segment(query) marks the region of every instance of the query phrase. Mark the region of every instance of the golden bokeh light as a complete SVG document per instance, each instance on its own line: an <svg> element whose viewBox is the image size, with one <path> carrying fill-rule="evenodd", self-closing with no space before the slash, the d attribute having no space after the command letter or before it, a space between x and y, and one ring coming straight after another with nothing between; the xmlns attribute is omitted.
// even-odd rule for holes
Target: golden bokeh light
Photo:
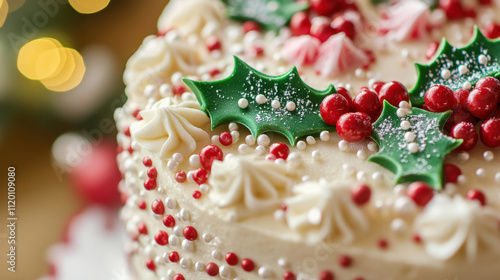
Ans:
<svg viewBox="0 0 500 280"><path fill-rule="evenodd" d="M74 88L80 84L84 76L86 70L83 58L77 51L73 49L65 48L64 50L66 53L66 60L62 68L58 74L52 77L45 79L40 80L44 86L51 91L62 92L68 91Z"/></svg>
<svg viewBox="0 0 500 280"><path fill-rule="evenodd" d="M0 27L2 27L6 19L7 15L9 11L9 6L7 0L0 0Z"/></svg>
<svg viewBox="0 0 500 280"><path fill-rule="evenodd" d="M22 47L18 55L17 65L20 72L28 78L34 80L40 80L52 76L59 66L61 62L61 57L57 54L61 53L57 50L62 49L62 45L57 40L50 38L42 38L31 41Z"/></svg>
<svg viewBox="0 0 500 280"><path fill-rule="evenodd" d="M107 7L110 1L111 0L69 0L70 5L78 12L84 14L90 14L98 12Z"/></svg>

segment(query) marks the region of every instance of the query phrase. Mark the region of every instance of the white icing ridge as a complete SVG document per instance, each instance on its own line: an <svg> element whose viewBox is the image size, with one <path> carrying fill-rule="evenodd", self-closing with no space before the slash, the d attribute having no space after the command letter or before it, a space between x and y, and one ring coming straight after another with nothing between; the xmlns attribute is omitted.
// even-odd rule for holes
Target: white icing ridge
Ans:
<svg viewBox="0 0 500 280"><path fill-rule="evenodd" d="M172 99L165 98L154 104L152 108L148 110L144 110L140 112L143 120L132 123L130 129L132 139L149 151L156 154L161 158L165 159L176 153L180 153L186 156L194 152L198 146L209 144L210 138L204 127L210 123L209 117L203 112L199 110L200 106L198 102L194 101L185 101L177 105L173 104Z"/></svg>
<svg viewBox="0 0 500 280"><path fill-rule="evenodd" d="M287 222L290 228L304 234L307 242L314 244L326 240L331 241L338 240L345 244L350 243L354 240L356 234L367 230L369 225L364 213L362 209L352 201L350 193L351 184L343 183L328 182L325 180L301 183L293 188L294 196L286 199L284 204L287 206L286 217Z"/></svg>
<svg viewBox="0 0 500 280"><path fill-rule="evenodd" d="M278 205L282 202L282 198L286 192L287 188L292 182L288 175L284 164L277 164L272 161L257 158L250 156L234 156L227 157L222 161L214 161L212 166L211 175L208 182L212 189L209 194L209 199L217 206L221 208L233 207L238 218L262 212Z"/></svg>
<svg viewBox="0 0 500 280"><path fill-rule="evenodd" d="M124 74L124 81L127 86L126 93L129 97L133 96L140 97L144 96L144 89L147 84L160 84L165 81L158 80L158 77L169 77L176 72L182 72L185 76L195 74L200 61L200 56L194 48L178 38L173 40L168 40L167 36L161 37L149 36L132 57L128 60Z"/></svg>
<svg viewBox="0 0 500 280"><path fill-rule="evenodd" d="M203 29L207 24L213 25L214 29L221 29L227 19L224 13L225 8L221 0L173 0L167 5L159 19L158 24L158 30L162 31L163 30L173 29L183 36L195 35L199 35Z"/></svg>
<svg viewBox="0 0 500 280"><path fill-rule="evenodd" d="M473 261L476 257L480 249L490 250L496 254L500 254L500 237L499 220L500 216L489 207L482 207L478 201L470 201L458 195L451 198L443 194L437 194L430 202L415 222L415 228L424 242L425 249L430 256L440 260L445 260L449 259L456 254L463 248L469 261Z"/></svg>
<svg viewBox="0 0 500 280"><path fill-rule="evenodd" d="M388 18L382 21L380 25L380 30L386 30L387 32L386 36L389 40L400 41L419 38L425 38L428 32L427 27L430 22L431 13L428 5L422 1L416 0L409 0L405 1L402 1L388 9L387 12Z"/></svg>

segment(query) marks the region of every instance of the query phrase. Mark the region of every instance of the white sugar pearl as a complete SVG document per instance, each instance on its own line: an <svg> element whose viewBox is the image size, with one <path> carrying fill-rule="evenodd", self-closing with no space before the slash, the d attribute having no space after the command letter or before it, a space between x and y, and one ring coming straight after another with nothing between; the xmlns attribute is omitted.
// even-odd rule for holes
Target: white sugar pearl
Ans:
<svg viewBox="0 0 500 280"><path fill-rule="evenodd" d="M201 193L205 194L209 192L210 188L207 184L201 184L199 188Z"/></svg>
<svg viewBox="0 0 500 280"><path fill-rule="evenodd" d="M277 221L282 221L284 220L285 214L283 210L280 209L276 210L273 214L273 218Z"/></svg>
<svg viewBox="0 0 500 280"><path fill-rule="evenodd" d="M222 258L222 253L221 255L220 251L216 250L213 250L211 253L212 258L216 259L218 260Z"/></svg>
<svg viewBox="0 0 500 280"><path fill-rule="evenodd" d="M478 176L480 178L484 178L486 177L486 173L485 169L481 168L480 168L476 170L476 176Z"/></svg>
<svg viewBox="0 0 500 280"><path fill-rule="evenodd" d="M272 270L266 267L260 267L258 270L258 275L263 278L265 279L269 279L269 278L273 277L273 275Z"/></svg>
<svg viewBox="0 0 500 280"><path fill-rule="evenodd" d="M162 97L166 97L170 91L171 89L170 85L166 84L162 84L159 89L159 92Z"/></svg>
<svg viewBox="0 0 500 280"><path fill-rule="evenodd" d="M462 174L463 175L459 175L457 179L457 183L460 185L465 185L467 181L467 180L466 176Z"/></svg>
<svg viewBox="0 0 500 280"><path fill-rule="evenodd" d="M349 149L349 143L346 141L344 140L340 140L338 144L339 150L343 152L347 152Z"/></svg>
<svg viewBox="0 0 500 280"><path fill-rule="evenodd" d="M271 103L272 108L276 109L280 108L281 105L279 101L277 100L273 100Z"/></svg>
<svg viewBox="0 0 500 280"><path fill-rule="evenodd" d="M260 94L256 96L256 102L259 104L263 104L267 102L267 98L264 95Z"/></svg>
<svg viewBox="0 0 500 280"><path fill-rule="evenodd" d="M494 179L495 177L495 182L500 184L500 172L498 172L496 173Z"/></svg>
<svg viewBox="0 0 500 280"><path fill-rule="evenodd" d="M369 178L369 176L367 172L363 171L358 171L356 175L357 180L363 182L367 182Z"/></svg>
<svg viewBox="0 0 500 280"><path fill-rule="evenodd" d="M372 175L372 180L379 183L382 182L383 182L383 177L382 173L378 172L374 172Z"/></svg>
<svg viewBox="0 0 500 280"><path fill-rule="evenodd" d="M446 69L443 69L441 72L441 77L445 79L449 79L451 77L451 73L450 70Z"/></svg>
<svg viewBox="0 0 500 280"><path fill-rule="evenodd" d="M251 150L251 148L246 144L240 144L238 148L238 152L241 154L248 154Z"/></svg>
<svg viewBox="0 0 500 280"><path fill-rule="evenodd" d="M320 209L318 208L312 208L308 213L308 220L310 224L315 225L319 225L321 222L322 218L322 214Z"/></svg>
<svg viewBox="0 0 500 280"><path fill-rule="evenodd" d="M395 186L393 190L394 194L396 194L398 196L402 196L406 195L406 187L404 185L400 184L399 184Z"/></svg>
<svg viewBox="0 0 500 280"><path fill-rule="evenodd" d="M472 88L472 84L469 82L467 81L462 84L462 89L469 90Z"/></svg>
<svg viewBox="0 0 500 280"><path fill-rule="evenodd" d="M244 98L240 98L238 101L238 105L241 109L245 109L247 108L249 104L248 100Z"/></svg>
<svg viewBox="0 0 500 280"><path fill-rule="evenodd" d="M155 92L156 88L154 85L150 84L146 86L145 85L144 92L147 98L148 97L152 97Z"/></svg>
<svg viewBox="0 0 500 280"><path fill-rule="evenodd" d="M191 263L189 259L185 258L181 258L179 263L180 263L181 268L186 270L187 269L191 266Z"/></svg>
<svg viewBox="0 0 500 280"><path fill-rule="evenodd" d="M238 128L238 124L234 123L230 123L228 126L228 128L231 132L234 131L238 130L239 126Z"/></svg>
<svg viewBox="0 0 500 280"><path fill-rule="evenodd" d="M492 161L494 159L494 155L492 151L485 151L483 155L484 159L487 161Z"/></svg>
<svg viewBox="0 0 500 280"><path fill-rule="evenodd" d="M264 155L266 152L267 151L265 147L261 145L260 145L255 148L255 152L259 155Z"/></svg>
<svg viewBox="0 0 500 280"><path fill-rule="evenodd" d="M150 246L146 246L144 249L144 254L150 258L153 258L155 255L153 251L153 248Z"/></svg>
<svg viewBox="0 0 500 280"><path fill-rule="evenodd" d="M252 135L248 135L245 137L245 141L247 145L251 146L255 145L255 140L253 136Z"/></svg>
<svg viewBox="0 0 500 280"><path fill-rule="evenodd" d="M265 134L262 134L258 136L257 141L258 145L266 147L269 146L270 142L270 140L269 136Z"/></svg>
<svg viewBox="0 0 500 280"><path fill-rule="evenodd" d="M183 240L182 243L182 249L185 251L189 252L193 251L194 247L193 242L192 242L188 240Z"/></svg>
<svg viewBox="0 0 500 280"><path fill-rule="evenodd" d="M398 108L396 112L397 116L400 118L402 118L406 116L407 112L407 110L400 108Z"/></svg>
<svg viewBox="0 0 500 280"><path fill-rule="evenodd" d="M204 264L200 262L196 262L195 264L195 268L196 270L201 272L205 271L205 266Z"/></svg>
<svg viewBox="0 0 500 280"><path fill-rule="evenodd" d="M361 149L357 151L357 158L361 160L366 160L366 159L368 156L366 151L362 149Z"/></svg>
<svg viewBox="0 0 500 280"><path fill-rule="evenodd" d="M179 237L183 237L183 231L182 227L178 226L175 226L173 230L175 236Z"/></svg>
<svg viewBox="0 0 500 280"><path fill-rule="evenodd" d="M413 201L413 200L406 196L401 196L397 198L396 198L393 204L394 211L399 214L404 215L409 215L414 213L418 209Z"/></svg>
<svg viewBox="0 0 500 280"><path fill-rule="evenodd" d="M306 182L310 180L310 176L305 175L303 176L302 176L301 180L302 182Z"/></svg>
<svg viewBox="0 0 500 280"><path fill-rule="evenodd" d="M296 108L296 104L294 102L290 101L288 103L287 101L286 108L289 111L294 111Z"/></svg>
<svg viewBox="0 0 500 280"><path fill-rule="evenodd" d="M397 232L395 233L400 233L405 231L406 229L406 225L405 221L399 218L397 218L392 221L390 226L392 231Z"/></svg>
<svg viewBox="0 0 500 280"><path fill-rule="evenodd" d="M330 140L330 133L327 131L322 131L320 134L320 140L324 142L326 142Z"/></svg>
<svg viewBox="0 0 500 280"><path fill-rule="evenodd" d="M398 105L399 108L404 109L410 109L410 104L406 101L400 101L400 103Z"/></svg>
<svg viewBox="0 0 500 280"><path fill-rule="evenodd" d="M211 139L211 143L215 145L216 145L220 144L219 135L213 135Z"/></svg>
<svg viewBox="0 0 500 280"><path fill-rule="evenodd" d="M278 266L279 266L284 268L289 266L289 264L287 260L283 258L280 258L280 260L279 258L277 262Z"/></svg>
<svg viewBox="0 0 500 280"><path fill-rule="evenodd" d="M302 141L298 141L296 145L299 150L304 150L306 148L306 144L305 142L301 140Z"/></svg>
<svg viewBox="0 0 500 280"><path fill-rule="evenodd" d="M488 64L488 58L484 55L482 54L478 56L478 61L479 63L484 65Z"/></svg>
<svg viewBox="0 0 500 280"><path fill-rule="evenodd" d="M408 142L414 142L416 138L416 136L414 132L406 132L404 135L405 140Z"/></svg>
<svg viewBox="0 0 500 280"><path fill-rule="evenodd" d="M179 162L177 163L182 163L184 159L182 154L178 153L174 153L172 157L174 161Z"/></svg>
<svg viewBox="0 0 500 280"><path fill-rule="evenodd" d="M183 77L183 74L180 72L174 72L176 73L172 74L171 79L172 83L175 84L180 82L182 77Z"/></svg>
<svg viewBox="0 0 500 280"><path fill-rule="evenodd" d="M413 154L418 152L419 150L419 145L416 143L409 143L408 146L408 151Z"/></svg>
<svg viewBox="0 0 500 280"><path fill-rule="evenodd" d="M212 235L208 233L204 233L202 236L202 239L206 242L208 243L209 242L213 239Z"/></svg>
<svg viewBox="0 0 500 280"><path fill-rule="evenodd" d="M317 150L316 150L312 152L312 156L313 160L315 160L316 161L321 159L321 153Z"/></svg>
<svg viewBox="0 0 500 280"><path fill-rule="evenodd" d="M315 138L312 136L307 136L306 139L307 144L312 145L314 145L316 142Z"/></svg>
<svg viewBox="0 0 500 280"><path fill-rule="evenodd" d="M467 161L470 157L469 153L464 151L465 152L460 152L458 156L460 160L465 161Z"/></svg>
<svg viewBox="0 0 500 280"><path fill-rule="evenodd" d="M189 158L189 163L191 167L196 168L200 167L201 165L199 155L191 155Z"/></svg>
<svg viewBox="0 0 500 280"><path fill-rule="evenodd" d="M353 167L346 163L342 165L342 168L345 174L349 176L352 176L350 175L354 174L355 170Z"/></svg>
<svg viewBox="0 0 500 280"><path fill-rule="evenodd" d="M372 152L377 152L378 150L378 145L373 141L372 141L368 143L367 146L368 150Z"/></svg>
<svg viewBox="0 0 500 280"><path fill-rule="evenodd" d="M171 160L167 162L167 168L171 171L176 171L178 169L179 163L175 161Z"/></svg>
<svg viewBox="0 0 500 280"><path fill-rule="evenodd" d="M221 278L225 279L229 279L231 276L231 270L228 266L224 265L222 265L219 270L219 275L220 273Z"/></svg>
<svg viewBox="0 0 500 280"><path fill-rule="evenodd" d="M172 279L175 274L175 273L172 269L168 269L167 272L167 279Z"/></svg>
<svg viewBox="0 0 500 280"><path fill-rule="evenodd" d="M460 65L458 68L458 70L461 76L462 75L467 74L469 72L469 68L468 70L467 66L463 65Z"/></svg>
<svg viewBox="0 0 500 280"><path fill-rule="evenodd" d="M169 241L169 245L174 246L178 246L180 242L180 241L179 237L178 237L174 235L170 235L168 239Z"/></svg>
<svg viewBox="0 0 500 280"><path fill-rule="evenodd" d="M410 129L411 126L410 122L405 120L406 121L402 121L400 125L400 127L404 130L406 130Z"/></svg>
<svg viewBox="0 0 500 280"><path fill-rule="evenodd" d="M165 200L165 204L168 209L175 209L176 207L176 202L173 198L167 197Z"/></svg>
<svg viewBox="0 0 500 280"><path fill-rule="evenodd" d="M235 142L236 142L240 135L240 133L236 130L232 130L230 133L234 143Z"/></svg>

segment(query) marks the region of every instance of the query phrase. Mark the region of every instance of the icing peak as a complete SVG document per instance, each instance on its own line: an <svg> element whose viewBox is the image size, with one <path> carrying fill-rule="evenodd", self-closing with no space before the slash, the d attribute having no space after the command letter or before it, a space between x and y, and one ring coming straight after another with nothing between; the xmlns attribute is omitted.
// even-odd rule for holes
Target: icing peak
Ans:
<svg viewBox="0 0 500 280"><path fill-rule="evenodd" d="M390 8L387 13L387 18L381 22L379 31L386 34L387 38L392 40L399 41L414 39L425 38L428 32L427 27L429 26L431 13L428 5L422 1L414 0L402 1Z"/></svg>

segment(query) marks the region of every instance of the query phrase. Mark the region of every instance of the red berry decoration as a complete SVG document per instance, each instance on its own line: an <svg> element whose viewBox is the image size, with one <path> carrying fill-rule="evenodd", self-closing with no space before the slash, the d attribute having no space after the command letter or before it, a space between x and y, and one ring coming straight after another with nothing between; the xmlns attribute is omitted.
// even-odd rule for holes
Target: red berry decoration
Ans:
<svg viewBox="0 0 500 280"><path fill-rule="evenodd" d="M499 37L500 37L500 25L494 22L491 22L491 23L487 25L484 31L485 36L490 39L495 39Z"/></svg>
<svg viewBox="0 0 500 280"><path fill-rule="evenodd" d="M164 231L158 231L155 236L155 239L156 243L162 246L167 245L168 243L168 234Z"/></svg>
<svg viewBox="0 0 500 280"><path fill-rule="evenodd" d="M392 105L396 107L399 107L399 103L402 101L409 101L409 95L407 90L405 86L402 84L398 82L394 81L386 83L380 90L379 95L380 104L383 104L383 101L386 100Z"/></svg>
<svg viewBox="0 0 500 280"><path fill-rule="evenodd" d="M447 111L452 110L456 107L457 103L455 98L454 93L450 88L443 85L434 85L426 91L425 96L425 103L430 111L435 112L443 112Z"/></svg>
<svg viewBox="0 0 500 280"><path fill-rule="evenodd" d="M193 173L193 179L196 183L200 185L205 183L206 182L208 178L208 174L207 170L206 170L202 168L197 168Z"/></svg>
<svg viewBox="0 0 500 280"><path fill-rule="evenodd" d="M146 208L146 204L145 201L142 200L138 202L138 207L143 210L147 209Z"/></svg>
<svg viewBox="0 0 500 280"><path fill-rule="evenodd" d="M332 24L335 33L337 33L344 32L346 36L353 40L355 39L356 33L355 25L350 21L345 19L343 16L338 16L333 20L331 26Z"/></svg>
<svg viewBox="0 0 500 280"><path fill-rule="evenodd" d="M144 166L149 167L153 166L152 165L152 161L150 157L146 156L143 158L143 162Z"/></svg>
<svg viewBox="0 0 500 280"><path fill-rule="evenodd" d="M219 268L217 264L211 262L206 265L206 273L210 276L217 276L219 273Z"/></svg>
<svg viewBox="0 0 500 280"><path fill-rule="evenodd" d="M457 124L461 122L469 122L473 124L474 126L477 122L477 119L467 110L461 107L457 107L450 116L445 125L445 128L447 131L451 131L453 127Z"/></svg>
<svg viewBox="0 0 500 280"><path fill-rule="evenodd" d="M295 275L291 272L288 271L284 273L283 276L283 280L296 280L296 279Z"/></svg>
<svg viewBox="0 0 500 280"><path fill-rule="evenodd" d="M340 117L344 114L348 113L350 110L349 101L348 103L347 99L340 94L331 94L324 98L320 106L320 112L321 116L326 123L330 125L335 126Z"/></svg>
<svg viewBox="0 0 500 280"><path fill-rule="evenodd" d="M342 87L337 87L339 88L336 88L337 93L343 96L348 101L349 107L350 108L352 108L352 103L353 101L351 96L348 90Z"/></svg>
<svg viewBox="0 0 500 280"><path fill-rule="evenodd" d="M358 112L362 112L368 114L373 122L378 119L382 111L382 107L380 103L378 95L374 92L370 90L363 90L353 99L353 109Z"/></svg>
<svg viewBox="0 0 500 280"><path fill-rule="evenodd" d="M423 207L433 198L434 194L433 190L430 186L423 182L414 182L409 185L407 190L407 194L418 206Z"/></svg>
<svg viewBox="0 0 500 280"><path fill-rule="evenodd" d="M426 59L431 60L429 59L433 58L436 53L438 48L440 44L439 42L431 42L428 47L425 54L426 55Z"/></svg>
<svg viewBox="0 0 500 280"><path fill-rule="evenodd" d="M458 89L453 93L456 101L457 105L463 107L463 108L467 108L467 100L469 95L469 91L464 89Z"/></svg>
<svg viewBox="0 0 500 280"><path fill-rule="evenodd" d="M200 191L196 190L194 191L193 191L192 195L194 199L198 199L201 198L202 194Z"/></svg>
<svg viewBox="0 0 500 280"><path fill-rule="evenodd" d="M335 280L334 274L332 272L328 271L322 271L319 276L319 280Z"/></svg>
<svg viewBox="0 0 500 280"><path fill-rule="evenodd" d="M147 174L149 178L156 179L157 177L157 171L155 167L152 167L148 169Z"/></svg>
<svg viewBox="0 0 500 280"><path fill-rule="evenodd" d="M156 187L156 179L147 178L144 183L144 186L146 190L154 190Z"/></svg>
<svg viewBox="0 0 500 280"><path fill-rule="evenodd" d="M371 123L371 118L365 113L359 112L354 113L347 113L343 115L338 119L336 127L337 131L341 138L349 142L358 142L362 140L371 135L373 129Z"/></svg>
<svg viewBox="0 0 500 280"><path fill-rule="evenodd" d="M218 147L214 145L207 145L207 146L203 148L200 152L200 162L204 169L211 170L211 167L214 160L217 160L222 161L223 157L223 153L221 149Z"/></svg>
<svg viewBox="0 0 500 280"><path fill-rule="evenodd" d="M487 146L492 148L499 147L500 147L500 118L491 118L484 122L481 126L480 130L481 138L482 142Z"/></svg>
<svg viewBox="0 0 500 280"><path fill-rule="evenodd" d="M459 19L465 17L465 13L464 9L460 0L439 0L439 6L445 13L448 19L452 20L457 19Z"/></svg>
<svg viewBox="0 0 500 280"><path fill-rule="evenodd" d="M182 183L186 181L187 177L186 173L184 171L180 171L175 174L175 180L180 183Z"/></svg>
<svg viewBox="0 0 500 280"><path fill-rule="evenodd" d="M173 280L185 280L184 276L181 274L175 274L173 278Z"/></svg>
<svg viewBox="0 0 500 280"><path fill-rule="evenodd" d="M471 91L468 97L467 102L467 107L471 114L478 118L486 119L492 116L495 112L497 108L497 102L498 104L497 96L490 89L483 87L477 87Z"/></svg>
<svg viewBox="0 0 500 280"><path fill-rule="evenodd" d="M318 14L322 16L330 16L340 8L339 1L333 0L310 0L310 8Z"/></svg>
<svg viewBox="0 0 500 280"><path fill-rule="evenodd" d="M186 239L190 241L193 241L197 239L198 235L198 234L195 228L191 226L186 226L183 231L183 234Z"/></svg>
<svg viewBox="0 0 500 280"><path fill-rule="evenodd" d="M385 82L380 81L376 81L378 82L373 83L372 88L378 95L381 89L385 84Z"/></svg>
<svg viewBox="0 0 500 280"><path fill-rule="evenodd" d="M231 134L228 132L224 132L219 135L219 141L222 145L227 146L231 145L233 140Z"/></svg>
<svg viewBox="0 0 500 280"><path fill-rule="evenodd" d="M159 199L155 199L152 203L152 207L151 205L152 211L156 214L160 215L164 214L165 209L164 206L163 202Z"/></svg>
<svg viewBox="0 0 500 280"><path fill-rule="evenodd" d="M319 21L312 24L310 32L310 35L316 38L322 42L323 42L327 41L330 37L336 33L337 32L333 29L328 21Z"/></svg>
<svg viewBox="0 0 500 280"><path fill-rule="evenodd" d="M221 48L221 44L220 40L216 37L215 36L211 36L206 39L206 45L207 49L211 52L215 50L220 50Z"/></svg>
<svg viewBox="0 0 500 280"><path fill-rule="evenodd" d="M179 261L179 254L175 251L170 253L169 254L169 259L170 261L175 263L175 262Z"/></svg>
<svg viewBox="0 0 500 280"><path fill-rule="evenodd" d="M181 84L176 84L178 85L174 85L174 87L172 89L173 94L179 96L181 96L185 91L186 93L186 88Z"/></svg>
<svg viewBox="0 0 500 280"><path fill-rule="evenodd" d="M291 17L290 24L290 29L293 36L296 36L305 35L309 34L311 27L311 22L306 12L299 12L295 14Z"/></svg>
<svg viewBox="0 0 500 280"><path fill-rule="evenodd" d="M269 154L270 154L274 155L277 160L278 158L286 160L289 154L289 148L286 144L282 143L273 143L269 148Z"/></svg>
<svg viewBox="0 0 500 280"><path fill-rule="evenodd" d="M338 258L338 264L342 267L346 268L351 266L352 265L352 261L351 257L344 255L343 255Z"/></svg>
<svg viewBox="0 0 500 280"><path fill-rule="evenodd" d="M260 26L257 22L253 21L247 21L242 24L243 30L245 34L251 31L260 31Z"/></svg>
<svg viewBox="0 0 500 280"><path fill-rule="evenodd" d="M225 255L225 259L228 264L232 266L234 266L238 264L238 258L236 254L231 252L230 252Z"/></svg>
<svg viewBox="0 0 500 280"><path fill-rule="evenodd" d="M173 228L175 225L176 224L175 219L172 215L168 215L163 218L163 224L167 227L169 228Z"/></svg>
<svg viewBox="0 0 500 280"><path fill-rule="evenodd" d="M360 184L355 186L351 188L351 197L354 203L358 205L363 205L367 203L370 199L371 195L371 190L368 186Z"/></svg>
<svg viewBox="0 0 500 280"><path fill-rule="evenodd" d="M453 127L450 133L450 137L457 139L463 139L463 143L458 147L459 150L464 151L469 151L473 149L476 145L478 141L478 135L477 131L475 127L472 123L468 122L460 122Z"/></svg>
<svg viewBox="0 0 500 280"><path fill-rule="evenodd" d="M254 271L255 265L253 261L249 259L243 259L241 263L242 269L248 272Z"/></svg>
<svg viewBox="0 0 500 280"><path fill-rule="evenodd" d="M497 100L500 96L500 81L497 79L493 77L483 77L476 83L475 88L487 88L491 90L497 97Z"/></svg>
<svg viewBox="0 0 500 280"><path fill-rule="evenodd" d="M148 234L148 230L146 225L144 224L146 223L140 222L138 225L138 230L139 234L145 235Z"/></svg>
<svg viewBox="0 0 500 280"><path fill-rule="evenodd" d="M457 183L458 179L459 176L463 174L462 173L461 169L457 166L453 164L446 164L444 165L445 181L447 183Z"/></svg>
<svg viewBox="0 0 500 280"><path fill-rule="evenodd" d="M482 206L485 206L486 204L486 197L482 191L473 189L468 191L466 197L470 200L478 200Z"/></svg>
<svg viewBox="0 0 500 280"><path fill-rule="evenodd" d="M154 260L150 259L147 259L146 262L146 266L149 270L154 271L155 271L156 267L155 262L154 264Z"/></svg>
<svg viewBox="0 0 500 280"><path fill-rule="evenodd" d="M388 242L387 240L382 238L383 239L379 239L378 242L378 244L379 248L384 249L386 249L388 246Z"/></svg>

